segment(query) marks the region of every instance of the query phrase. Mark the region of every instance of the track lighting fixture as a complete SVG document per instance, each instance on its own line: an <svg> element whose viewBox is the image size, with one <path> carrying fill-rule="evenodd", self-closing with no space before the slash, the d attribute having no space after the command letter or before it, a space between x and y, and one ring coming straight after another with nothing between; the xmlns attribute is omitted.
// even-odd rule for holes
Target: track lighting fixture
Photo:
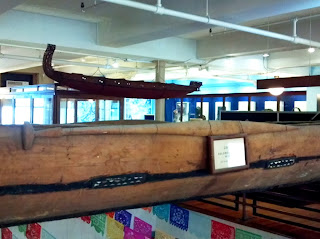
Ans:
<svg viewBox="0 0 320 239"><path fill-rule="evenodd" d="M84 14L85 11L84 9L85 7L84 2L81 2L81 10Z"/></svg>

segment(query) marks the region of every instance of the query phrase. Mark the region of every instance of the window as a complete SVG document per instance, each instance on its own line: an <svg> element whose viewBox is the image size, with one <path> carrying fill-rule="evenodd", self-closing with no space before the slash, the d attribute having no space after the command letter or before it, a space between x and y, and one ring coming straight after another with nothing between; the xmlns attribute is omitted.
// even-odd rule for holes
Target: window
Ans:
<svg viewBox="0 0 320 239"><path fill-rule="evenodd" d="M189 121L189 102L183 102L183 106L182 121L183 122ZM176 105L176 109L174 113L174 122L180 122L181 120L181 102L177 102Z"/></svg>
<svg viewBox="0 0 320 239"><path fill-rule="evenodd" d="M216 115L215 119L217 120L219 117L219 108L223 107L223 102L215 102L215 117ZM230 111L231 109L231 102L227 102L227 100L225 103L226 111Z"/></svg>
<svg viewBox="0 0 320 239"><path fill-rule="evenodd" d="M60 102L60 124L65 124L67 121L67 100L65 99L61 99Z"/></svg>
<svg viewBox="0 0 320 239"><path fill-rule="evenodd" d="M99 100L99 121L118 120L120 119L120 103L119 101L109 100Z"/></svg>
<svg viewBox="0 0 320 239"><path fill-rule="evenodd" d="M238 104L238 111L248 111L248 101L239 101ZM251 101L250 104L250 111L255 111L256 109L256 103L255 101Z"/></svg>
<svg viewBox="0 0 320 239"><path fill-rule="evenodd" d="M303 111L307 111L307 102L305 101L294 101L294 110L296 111L300 111L298 110Z"/></svg>
<svg viewBox="0 0 320 239"><path fill-rule="evenodd" d="M205 117L206 120L209 120L209 102L203 102L203 106L202 113ZM201 107L201 102L197 102L196 105L196 107Z"/></svg>
<svg viewBox="0 0 320 239"><path fill-rule="evenodd" d="M82 101L77 101L77 122L94 122L96 118L96 101L92 100L80 100Z"/></svg>
<svg viewBox="0 0 320 239"><path fill-rule="evenodd" d="M66 111L67 117L66 116L67 122L65 123L74 123L75 121L75 100L67 100L67 107Z"/></svg>
<svg viewBox="0 0 320 239"><path fill-rule="evenodd" d="M36 124L52 124L53 106L52 102L52 98L35 98L34 100L33 119L33 123Z"/></svg>
<svg viewBox="0 0 320 239"><path fill-rule="evenodd" d="M24 124L24 122L30 122L31 120L31 99L29 98L19 98L15 100L15 124Z"/></svg>
<svg viewBox="0 0 320 239"><path fill-rule="evenodd" d="M269 109L273 111L277 111L277 101L265 101L265 110L268 110ZM282 101L280 101L280 111L284 111L284 102Z"/></svg>
<svg viewBox="0 0 320 239"><path fill-rule="evenodd" d="M1 102L2 102L1 117L1 123L4 124L13 124L13 100L11 99L2 99Z"/></svg>
<svg viewBox="0 0 320 239"><path fill-rule="evenodd" d="M147 115L154 115L155 113L155 100L149 99L142 99L126 98L125 101L125 119L134 120L144 120L144 116Z"/></svg>

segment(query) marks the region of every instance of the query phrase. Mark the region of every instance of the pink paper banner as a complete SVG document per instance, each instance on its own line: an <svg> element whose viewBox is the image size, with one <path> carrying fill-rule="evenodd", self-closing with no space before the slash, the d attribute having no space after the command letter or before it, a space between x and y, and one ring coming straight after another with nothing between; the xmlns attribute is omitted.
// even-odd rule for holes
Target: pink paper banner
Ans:
<svg viewBox="0 0 320 239"><path fill-rule="evenodd" d="M140 233L150 238L152 237L152 225L149 224L142 220L137 217L135 217L134 220L134 229L135 231Z"/></svg>
<svg viewBox="0 0 320 239"><path fill-rule="evenodd" d="M125 227L124 232L124 239L150 239L149 237L145 236L144 235L133 230L127 227Z"/></svg>

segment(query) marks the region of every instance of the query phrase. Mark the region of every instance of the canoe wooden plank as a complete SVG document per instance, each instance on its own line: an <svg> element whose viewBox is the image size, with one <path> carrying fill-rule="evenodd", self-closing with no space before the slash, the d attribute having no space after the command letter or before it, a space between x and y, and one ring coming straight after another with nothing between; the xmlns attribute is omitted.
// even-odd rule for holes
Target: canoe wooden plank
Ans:
<svg viewBox="0 0 320 239"><path fill-rule="evenodd" d="M257 169L235 172L229 174L173 180L109 189L83 190L27 195L10 195L2 196L0 202L0 225L28 221L33 221L46 220L58 217L65 217L78 215L85 215L93 212L113 210L119 208L128 208L146 206L158 203L184 199L196 198L202 196L225 194L237 191L241 191L254 190L258 188L264 189L278 185L295 184L319 179L320 164L315 159L307 162L300 162L290 167L271 170Z"/></svg>

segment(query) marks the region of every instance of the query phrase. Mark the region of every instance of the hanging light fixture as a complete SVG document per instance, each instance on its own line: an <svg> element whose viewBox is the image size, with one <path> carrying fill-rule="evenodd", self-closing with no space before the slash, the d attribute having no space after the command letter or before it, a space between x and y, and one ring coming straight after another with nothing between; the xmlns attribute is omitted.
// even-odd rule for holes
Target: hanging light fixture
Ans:
<svg viewBox="0 0 320 239"><path fill-rule="evenodd" d="M282 87L278 87L280 88L269 88L268 90L270 93L271 94L275 96L279 96L280 95L284 92L284 88Z"/></svg>
<svg viewBox="0 0 320 239"><path fill-rule="evenodd" d="M119 68L119 63L115 60L113 64L112 65L113 68Z"/></svg>

